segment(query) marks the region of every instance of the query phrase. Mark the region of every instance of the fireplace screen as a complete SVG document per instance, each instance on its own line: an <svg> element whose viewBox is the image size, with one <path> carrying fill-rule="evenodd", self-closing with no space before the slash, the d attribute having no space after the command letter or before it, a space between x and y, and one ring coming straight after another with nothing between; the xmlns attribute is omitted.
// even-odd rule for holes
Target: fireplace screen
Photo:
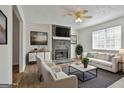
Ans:
<svg viewBox="0 0 124 93"><path fill-rule="evenodd" d="M67 59L68 57L68 50L66 49L57 49L59 50L55 50L55 59L58 60Z"/></svg>

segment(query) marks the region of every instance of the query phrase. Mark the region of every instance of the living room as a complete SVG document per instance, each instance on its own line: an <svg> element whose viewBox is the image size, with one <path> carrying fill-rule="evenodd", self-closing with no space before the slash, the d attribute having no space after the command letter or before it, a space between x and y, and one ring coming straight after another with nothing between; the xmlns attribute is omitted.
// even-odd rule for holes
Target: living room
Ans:
<svg viewBox="0 0 124 93"><path fill-rule="evenodd" d="M29 62L26 64L31 64L35 63L37 59L36 60L35 56L38 55L47 61L53 60L51 61L58 66L60 66L64 72L64 73L69 74L68 69L70 65L70 63L77 62L77 64L79 60L76 56L75 50L77 45L79 44L83 47L83 51L82 55L83 59L87 53L87 57L91 57L91 55L96 55L96 60L89 58L94 63L88 63L92 66L98 67L97 68L93 68L98 71L97 72L97 77L93 75L93 76L86 73L84 77L84 80L80 80L81 74L78 76L79 72L77 73L73 73L77 75L78 81L75 87L91 87L95 88L102 87L100 88L109 87L114 83L119 80L123 77L123 76L124 75L116 73L121 69L119 64L119 69L118 66L119 58L117 59L112 58L108 59L108 57L114 56L118 55L120 47L121 48L123 48L123 43L119 41L123 41L123 38L121 38L123 34L122 28L123 28L123 12L118 10L123 10L123 6L60 6L52 6L48 5L50 6L22 6L24 11L25 18L26 18L28 23L26 25L26 51L28 58L26 62ZM84 20L82 20L83 22L76 23L75 24L73 16L69 16L78 11L82 11L86 12L85 16L89 16ZM41 32L46 32L44 38L45 36L46 42L49 44L38 44L37 42L33 42L33 37L37 34L42 37L43 33ZM43 87L59 87L59 85L54 82L53 83L49 83L46 85L43 84ZM99 32L103 31L101 35L94 39L93 34L93 32ZM114 40L107 43L107 44L102 42L106 42L110 40L111 40L111 38L106 39L108 35L112 35L112 40ZM51 21L50 16L52 17L56 16L56 19L52 20L52 24ZM109 32L113 30L115 32L108 33L106 33L107 29ZM35 15L37 11L42 11L38 14L40 15ZM65 85L60 83L60 87L65 87ZM31 71L33 65L31 65L31 70L30 67L27 69ZM95 47L95 44L92 43L94 42L98 42ZM69 83L68 83L67 87L71 87ZM102 75L106 75L105 79ZM46 82L51 82L48 80L46 80ZM67 24L66 26L64 22L68 23ZM98 22L95 20L99 19ZM104 18L105 14L107 16ZM82 27L81 23L84 25ZM113 38L117 36L119 37L115 38ZM95 64L94 62L99 62ZM89 81L90 78L94 78L90 80ZM31 86L33 85L29 86L27 87L33 87ZM111 12L111 15L108 13ZM111 77L115 77L116 78L111 78ZM101 78L102 78L102 82L101 83ZM61 20L59 19L61 16ZM89 26L90 24L91 22L91 26ZM43 53L45 50L45 54ZM96 82L100 82L100 83L96 83ZM41 39L42 40L37 40L39 41L43 40ZM97 70L99 67L100 69ZM58 15L59 18L57 18ZM108 46L104 46L107 45L108 44ZM38 68L37 65L36 68ZM47 12L50 11L52 12ZM92 12L94 13L89 13ZM118 32L120 33L115 33ZM113 33L115 34L110 34ZM115 45L118 44L117 46ZM93 52L94 54L91 53ZM100 58L100 63L99 61ZM41 68L43 67L38 67ZM42 69L41 72L42 74Z"/></svg>
<svg viewBox="0 0 124 93"><path fill-rule="evenodd" d="M1 51L6 53L1 56L1 60L6 62L1 65L1 69L0 73L4 73L1 71L5 71L5 73L9 73L6 75L2 74L1 82L1 86L7 84L12 85L12 69L13 65L12 60L5 59L5 55L6 55L11 59L12 49L11 51L12 45L12 36L17 36L11 33L13 33L11 24L13 23L12 18L12 10L17 17L19 19L21 18L23 25L22 27L23 31L20 36L20 44L22 45L19 54L21 59L18 64L20 66L17 68L19 71L17 75L15 75L16 78L14 84L13 82L13 87L37 88L53 88L51 87L58 88L108 88L110 87L115 88L120 87L118 88L123 88L124 77L123 70L124 66L123 65L123 54L124 42L123 44L124 39L123 35L124 33L123 29L124 23L123 24L124 19L124 15L123 11L124 7L123 5L91 5L65 5L61 6L57 5L22 5L18 6L18 5L12 6L0 6L1 12L2 17L6 16L8 20L8 27L5 29L8 29L8 33L9 37L7 38L8 42L5 48L1 45ZM7 69L5 65L9 63L9 69ZM86 68L83 66L88 63ZM10 51L8 55L6 50ZM28 78L29 80L25 79Z"/></svg>

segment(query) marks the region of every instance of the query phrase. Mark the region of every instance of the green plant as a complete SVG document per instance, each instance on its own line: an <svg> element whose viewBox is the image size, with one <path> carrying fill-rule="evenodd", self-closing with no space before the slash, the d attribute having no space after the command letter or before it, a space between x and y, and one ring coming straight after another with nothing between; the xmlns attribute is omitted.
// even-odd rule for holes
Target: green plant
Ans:
<svg viewBox="0 0 124 93"><path fill-rule="evenodd" d="M85 57L87 58L83 58L81 62L84 64L88 64L89 62L89 58Z"/></svg>
<svg viewBox="0 0 124 93"><path fill-rule="evenodd" d="M78 44L76 47L75 51L77 55L82 55L83 49L82 45Z"/></svg>

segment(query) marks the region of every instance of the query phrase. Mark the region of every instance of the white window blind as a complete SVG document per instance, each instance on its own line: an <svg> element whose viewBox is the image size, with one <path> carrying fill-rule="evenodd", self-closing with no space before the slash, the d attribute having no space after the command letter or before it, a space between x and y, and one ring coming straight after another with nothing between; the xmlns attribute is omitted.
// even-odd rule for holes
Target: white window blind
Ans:
<svg viewBox="0 0 124 93"><path fill-rule="evenodd" d="M93 49L97 49L112 50L117 50L121 48L121 26L115 26L117 27L108 28L101 30L96 31L92 33L92 38L93 46L92 44Z"/></svg>
<svg viewBox="0 0 124 93"><path fill-rule="evenodd" d="M101 30L93 32L93 49L104 49L105 47L105 29L104 29L102 30Z"/></svg>

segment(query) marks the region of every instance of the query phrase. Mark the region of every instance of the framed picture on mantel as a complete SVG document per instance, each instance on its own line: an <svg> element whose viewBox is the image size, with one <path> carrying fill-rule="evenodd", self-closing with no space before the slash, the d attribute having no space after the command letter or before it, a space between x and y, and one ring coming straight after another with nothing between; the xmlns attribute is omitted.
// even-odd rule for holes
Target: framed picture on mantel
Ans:
<svg viewBox="0 0 124 93"><path fill-rule="evenodd" d="M0 45L8 44L7 43L7 18L1 10L0 11Z"/></svg>
<svg viewBox="0 0 124 93"><path fill-rule="evenodd" d="M71 44L77 44L77 35L71 35Z"/></svg>

